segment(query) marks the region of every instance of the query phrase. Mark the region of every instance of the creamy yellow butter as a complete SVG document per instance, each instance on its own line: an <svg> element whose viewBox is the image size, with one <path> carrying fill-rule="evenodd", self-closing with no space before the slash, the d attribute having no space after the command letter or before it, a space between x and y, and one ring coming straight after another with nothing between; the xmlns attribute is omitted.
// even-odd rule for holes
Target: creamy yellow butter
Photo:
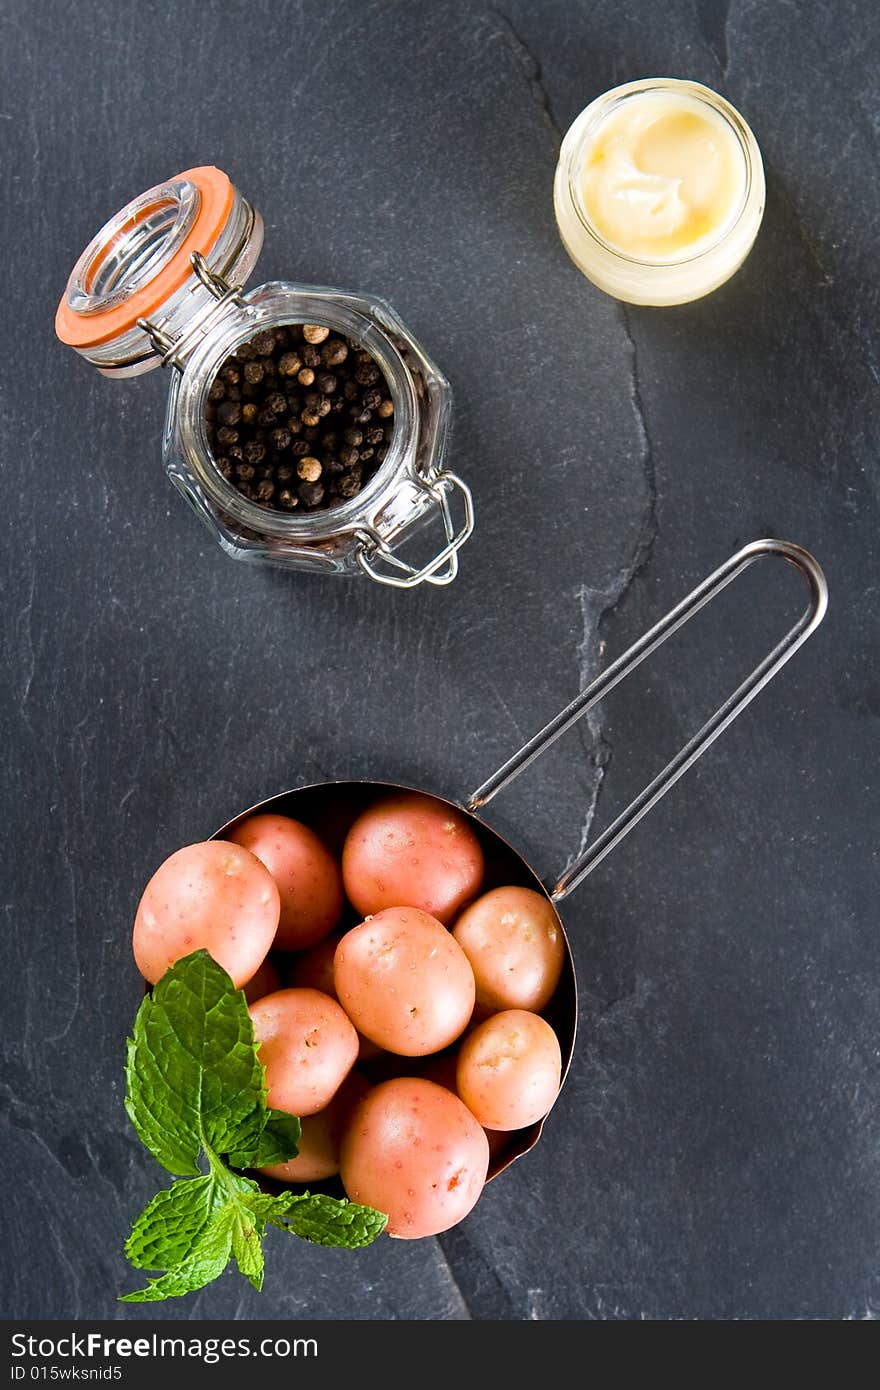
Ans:
<svg viewBox="0 0 880 1390"><path fill-rule="evenodd" d="M651 261L664 261L699 251L728 226L742 203L746 179L743 152L730 126L712 109L690 97L666 92L648 93L636 101L623 104L602 120L584 152L582 196L585 209L599 234L626 254Z"/></svg>
<svg viewBox="0 0 880 1390"><path fill-rule="evenodd" d="M619 87L590 103L565 136L556 175L554 201L559 231L571 257L596 284L617 297L639 303L672 304L700 297L724 281L738 268L753 243L763 212L764 184L760 155L753 134L727 101L699 84L673 79L652 79Z"/></svg>

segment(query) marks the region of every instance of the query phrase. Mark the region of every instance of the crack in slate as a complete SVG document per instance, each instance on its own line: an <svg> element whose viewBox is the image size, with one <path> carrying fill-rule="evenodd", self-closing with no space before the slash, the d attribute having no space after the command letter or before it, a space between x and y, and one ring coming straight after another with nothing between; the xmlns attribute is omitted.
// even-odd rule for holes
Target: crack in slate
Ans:
<svg viewBox="0 0 880 1390"><path fill-rule="evenodd" d="M517 1309L508 1290L497 1273L468 1238L460 1226L455 1226L436 1238L452 1279L470 1318L474 1320L520 1320L522 1315ZM467 1294L463 1288L456 1267L467 1276L470 1287Z"/></svg>
<svg viewBox="0 0 880 1390"><path fill-rule="evenodd" d="M600 662L604 652L603 628L625 600L637 578L644 572L651 559L659 530L657 513L658 497L654 452L647 424L639 376L637 349L626 305L620 302L620 316L630 355L630 397L641 445L641 459L646 488L647 499L632 557L604 589L598 590L588 585L579 586L575 595L581 610L583 633L577 649L580 688L585 689L597 672L597 663L593 655L593 647L598 643L596 654ZM586 810L576 857L580 856L587 847L600 803L606 775L613 756L613 746L607 735L606 722L599 707L584 716L590 739L589 746L581 730L582 746L597 774L592 796Z"/></svg>
<svg viewBox="0 0 880 1390"><path fill-rule="evenodd" d="M491 5L487 8L501 23L502 29L507 42L525 76L533 96L544 117L545 121L561 143L563 136L562 128L554 115L549 94L543 82L541 65L508 16L497 6Z"/></svg>

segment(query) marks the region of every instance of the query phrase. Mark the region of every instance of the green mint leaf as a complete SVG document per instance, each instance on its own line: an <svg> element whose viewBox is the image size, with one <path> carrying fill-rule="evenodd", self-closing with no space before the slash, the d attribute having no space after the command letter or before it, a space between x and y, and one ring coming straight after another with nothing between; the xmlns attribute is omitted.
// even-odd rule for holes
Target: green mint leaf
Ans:
<svg viewBox="0 0 880 1390"><path fill-rule="evenodd" d="M128 1259L136 1268L148 1270L168 1270L186 1260L211 1220L217 1205L216 1181L211 1174L197 1179L179 1181L156 1195L135 1222L125 1248Z"/></svg>
<svg viewBox="0 0 880 1390"><path fill-rule="evenodd" d="M284 1112L268 1109L265 1116L265 1124L256 1144L249 1148L240 1148L226 1155L231 1166L261 1168L282 1163L295 1156L298 1151L297 1145L300 1138L301 1128L299 1118Z"/></svg>
<svg viewBox="0 0 880 1390"><path fill-rule="evenodd" d="M286 1202L284 1210L269 1218L272 1224L279 1225L306 1240L324 1246L353 1249L368 1245L384 1230L388 1219L386 1215L371 1208L342 1199L337 1199L321 1194L299 1194L289 1193L279 1199Z"/></svg>
<svg viewBox="0 0 880 1390"><path fill-rule="evenodd" d="M232 1258L257 1291L262 1288L264 1269L262 1242L268 1222L314 1243L354 1249L369 1243L385 1228L387 1217L369 1208L323 1196L285 1192L275 1197L261 1191L257 1183L232 1167L258 1168L280 1163L295 1155L301 1127L297 1117L268 1108L265 1079L244 994L204 950L176 962L141 1003L127 1050L125 1107L143 1143L167 1170L184 1178L156 1196L136 1220L125 1249L135 1268L160 1272L146 1287L124 1296L122 1301L138 1303L180 1296L203 1287L221 1273Z"/></svg>
<svg viewBox="0 0 880 1390"><path fill-rule="evenodd" d="M141 1003L128 1047L126 1108L138 1134L160 1164L174 1175L199 1175L198 1158L202 1148L211 1148L215 1153L256 1151L265 1122L266 1112L264 1070L256 1054L252 1025L244 997L224 970L204 951L198 951L175 963Z"/></svg>
<svg viewBox="0 0 880 1390"><path fill-rule="evenodd" d="M232 1231L232 1251L241 1274L246 1277L258 1292L262 1289L264 1270L264 1258L262 1245L263 1225L258 1224L246 1209L242 1208L235 1213Z"/></svg>
<svg viewBox="0 0 880 1390"><path fill-rule="evenodd" d="M148 1282L145 1288L123 1296L120 1301L135 1303L158 1301L178 1296L200 1289L217 1277L225 1269L231 1253L235 1212L233 1205L222 1206L212 1220L205 1226L191 1246L185 1259L159 1278Z"/></svg>

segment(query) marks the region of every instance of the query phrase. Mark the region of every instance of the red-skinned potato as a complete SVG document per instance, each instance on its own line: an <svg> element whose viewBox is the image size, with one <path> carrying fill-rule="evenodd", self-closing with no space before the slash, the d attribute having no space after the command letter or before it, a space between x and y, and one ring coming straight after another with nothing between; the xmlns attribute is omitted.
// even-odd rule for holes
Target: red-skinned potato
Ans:
<svg viewBox="0 0 880 1390"><path fill-rule="evenodd" d="M328 996L311 989L284 989L264 997L249 1007L259 1056L265 1068L269 1106L301 1117L315 1114L329 1104L354 1064L358 1051L358 1040L355 1028L339 1004Z"/></svg>
<svg viewBox="0 0 880 1390"><path fill-rule="evenodd" d="M459 1048L456 1075L456 1088L462 1100L482 1125L488 1129L508 1131L524 1127L536 1122L548 1113L558 1094L561 1082L561 1052L555 1032L539 1015L523 1010L507 1010L491 1016L469 1033Z"/></svg>
<svg viewBox="0 0 880 1390"><path fill-rule="evenodd" d="M355 1107L343 1137L340 1152L340 1174L349 1199L372 1206L389 1215L387 1230L391 1236L410 1239L434 1235L456 1225L470 1212L480 1195L487 1175L489 1150L485 1133L463 1103L448 1090L429 1081L411 1077L386 1081L373 1088Z"/></svg>
<svg viewBox="0 0 880 1390"><path fill-rule="evenodd" d="M250 981L271 947L279 919L280 900L277 886L264 864L248 850L227 841L212 840L181 847L161 864L148 883L138 904L133 933L133 950L139 971L151 983L156 983L173 963L197 949L206 949L215 961L227 971L238 988Z"/></svg>
<svg viewBox="0 0 880 1390"><path fill-rule="evenodd" d="M475 977L477 1006L482 1013L514 1008L540 1012L552 997L561 976L565 950L562 932L553 907L540 893L525 887L500 887L483 895L464 910L455 923L453 934L470 961Z"/></svg>
<svg viewBox="0 0 880 1390"><path fill-rule="evenodd" d="M301 1119L301 1134L296 1155L282 1164L265 1167L261 1171L266 1175L279 1181L293 1183L309 1183L324 1180L339 1173L339 1150L342 1137L354 1106L370 1089L370 1082L358 1072L352 1070L343 1082L333 1098L323 1110Z"/></svg>
<svg viewBox="0 0 880 1390"><path fill-rule="evenodd" d="M345 934L335 950L334 977L338 1000L359 1031L380 1047L406 1056L422 1056L443 1049L462 1033L472 1014L475 994L473 972L463 951L441 922L419 909L396 907L379 912Z"/></svg>
<svg viewBox="0 0 880 1390"><path fill-rule="evenodd" d="M230 839L251 851L267 868L274 878L280 892L280 916L274 944L277 949L287 951L303 950L316 944L337 925L343 909L343 888L339 866L325 845L311 829L290 817L267 813L250 816L230 833Z"/></svg>
<svg viewBox="0 0 880 1390"><path fill-rule="evenodd" d="M383 797L357 817L346 838L343 853L343 875L346 893L357 911L365 916L403 904L423 910L448 926L464 905L478 893L484 872L484 857L476 834L464 816L448 804L423 793L402 792Z"/></svg>

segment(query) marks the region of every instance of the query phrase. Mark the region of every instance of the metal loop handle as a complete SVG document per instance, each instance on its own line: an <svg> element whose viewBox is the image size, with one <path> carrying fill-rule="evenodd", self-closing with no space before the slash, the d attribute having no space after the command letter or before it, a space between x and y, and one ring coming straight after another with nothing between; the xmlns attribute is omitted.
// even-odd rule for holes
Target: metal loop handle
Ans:
<svg viewBox="0 0 880 1390"><path fill-rule="evenodd" d="M442 587L452 582L458 571L457 552L472 533L474 525L473 503L470 489L456 474L442 470L428 480L418 479L419 486L437 503L443 524L447 542L442 550L421 568L415 568L393 553L391 548L374 529L359 528L357 534L361 542L356 558L361 569L376 582L395 588L411 588L423 582ZM462 494L464 506L464 520L461 529L456 533L449 502L449 493L457 489ZM371 556L378 553L384 563L402 572L398 574L382 572L371 563Z"/></svg>
<svg viewBox="0 0 880 1390"><path fill-rule="evenodd" d="M736 553L645 634L473 793L465 805L473 812L486 804L571 726L629 674L660 645L752 563L766 556L780 556L803 573L810 591L809 604L795 625L680 751L598 838L568 866L549 893L554 902L560 900L591 872L745 708L817 628L827 610L828 592L824 573L815 559L797 544L777 540L757 540Z"/></svg>

